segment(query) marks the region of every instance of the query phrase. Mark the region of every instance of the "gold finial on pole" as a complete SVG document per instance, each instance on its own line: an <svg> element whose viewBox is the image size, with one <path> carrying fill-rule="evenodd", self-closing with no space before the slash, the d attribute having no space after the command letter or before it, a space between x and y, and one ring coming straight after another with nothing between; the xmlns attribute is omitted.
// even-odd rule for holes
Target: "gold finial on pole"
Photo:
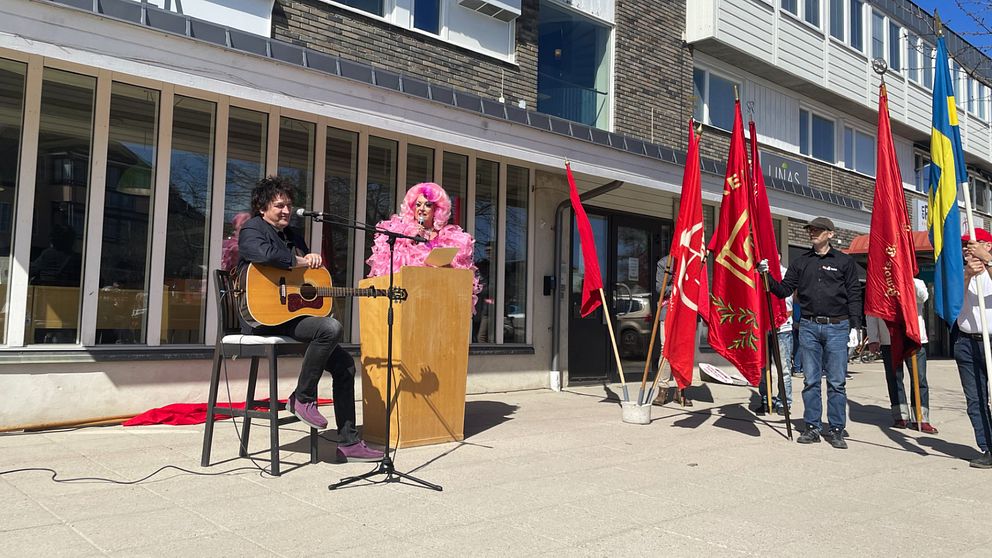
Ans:
<svg viewBox="0 0 992 558"><path fill-rule="evenodd" d="M734 88L735 101L739 101L740 100L738 91L738 87L735 83Z"/></svg>
<svg viewBox="0 0 992 558"><path fill-rule="evenodd" d="M944 36L943 26L937 9L934 10L935 31L937 36L940 37Z"/></svg>

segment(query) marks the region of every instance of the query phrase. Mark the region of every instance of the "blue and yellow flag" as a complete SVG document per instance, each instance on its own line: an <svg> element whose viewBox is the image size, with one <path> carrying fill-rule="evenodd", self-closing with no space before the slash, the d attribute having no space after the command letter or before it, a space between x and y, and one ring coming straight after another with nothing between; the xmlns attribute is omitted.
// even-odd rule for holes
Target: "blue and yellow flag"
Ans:
<svg viewBox="0 0 992 558"><path fill-rule="evenodd" d="M959 184L968 180L960 136L955 99L944 38L940 36L937 41L933 95L933 105L930 177L928 191L928 211L927 216L930 239L934 248L935 268L935 312L952 327L962 306L964 277L959 208L957 202Z"/></svg>

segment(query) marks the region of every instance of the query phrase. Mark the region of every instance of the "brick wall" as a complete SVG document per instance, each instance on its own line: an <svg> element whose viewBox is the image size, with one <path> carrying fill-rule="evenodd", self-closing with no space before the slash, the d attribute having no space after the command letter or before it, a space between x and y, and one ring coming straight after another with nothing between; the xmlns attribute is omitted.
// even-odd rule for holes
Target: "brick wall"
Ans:
<svg viewBox="0 0 992 558"><path fill-rule="evenodd" d="M500 98L501 78L505 97L510 104L523 98L530 109L536 107L537 73L538 0L523 0L521 17L516 19L516 64L505 63L460 47L316 0L276 0L273 10L272 33L273 38L389 70L400 72L431 82L439 83L494 99Z"/></svg>
<svg viewBox="0 0 992 558"><path fill-rule="evenodd" d="M685 27L685 2L668 0L616 0L614 127L616 132L679 148L686 147L686 124L692 109L692 58L690 50L682 47L682 33Z"/></svg>

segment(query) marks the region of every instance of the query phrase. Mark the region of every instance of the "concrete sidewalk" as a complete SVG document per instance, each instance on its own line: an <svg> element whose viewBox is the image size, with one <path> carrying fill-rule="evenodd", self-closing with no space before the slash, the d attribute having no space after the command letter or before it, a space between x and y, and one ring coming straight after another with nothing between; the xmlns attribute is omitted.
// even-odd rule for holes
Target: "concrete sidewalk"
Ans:
<svg viewBox="0 0 992 558"><path fill-rule="evenodd" d="M537 391L470 396L466 410L466 442L399 450L396 468L445 487L441 493L403 484L358 485L330 493L327 484L372 469L371 464L334 464L334 443L321 441L321 464L303 466L275 479L244 468L250 461L235 459L204 469L198 467L202 427L112 427L0 435L0 471L29 467L54 468L60 478L91 477L136 480L168 464L213 474L241 467L228 475L198 476L169 469L133 486L97 481L54 483L46 472L0 474L0 543L4 556L305 556L613 555L692 556L988 556L992 545L992 471L970 469L966 460L978 455L953 361L931 361L930 372L932 418L939 436L892 428L881 364L852 365L849 450L837 450L824 443L805 447L786 440L781 417L756 418L747 408L755 390L698 382L692 389L693 407L654 407L651 425L624 425L617 402L606 397L619 386L571 388L564 393ZM284 457L300 463L307 461L306 432L299 426L283 429ZM213 453L215 460L237 455L237 440L230 420L218 423ZM801 416L800 382L795 382L796 416Z"/></svg>

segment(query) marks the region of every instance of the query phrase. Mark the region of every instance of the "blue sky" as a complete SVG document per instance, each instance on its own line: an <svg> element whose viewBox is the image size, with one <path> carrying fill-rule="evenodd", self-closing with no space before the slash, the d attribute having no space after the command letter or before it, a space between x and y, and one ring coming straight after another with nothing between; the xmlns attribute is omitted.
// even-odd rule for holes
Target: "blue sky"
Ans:
<svg viewBox="0 0 992 558"><path fill-rule="evenodd" d="M977 13L987 16L992 6L992 0L912 0L932 15L934 8L939 9L941 20L951 29L975 46L981 49L987 54L992 56L992 38L984 30L980 30L977 24L968 14Z"/></svg>

